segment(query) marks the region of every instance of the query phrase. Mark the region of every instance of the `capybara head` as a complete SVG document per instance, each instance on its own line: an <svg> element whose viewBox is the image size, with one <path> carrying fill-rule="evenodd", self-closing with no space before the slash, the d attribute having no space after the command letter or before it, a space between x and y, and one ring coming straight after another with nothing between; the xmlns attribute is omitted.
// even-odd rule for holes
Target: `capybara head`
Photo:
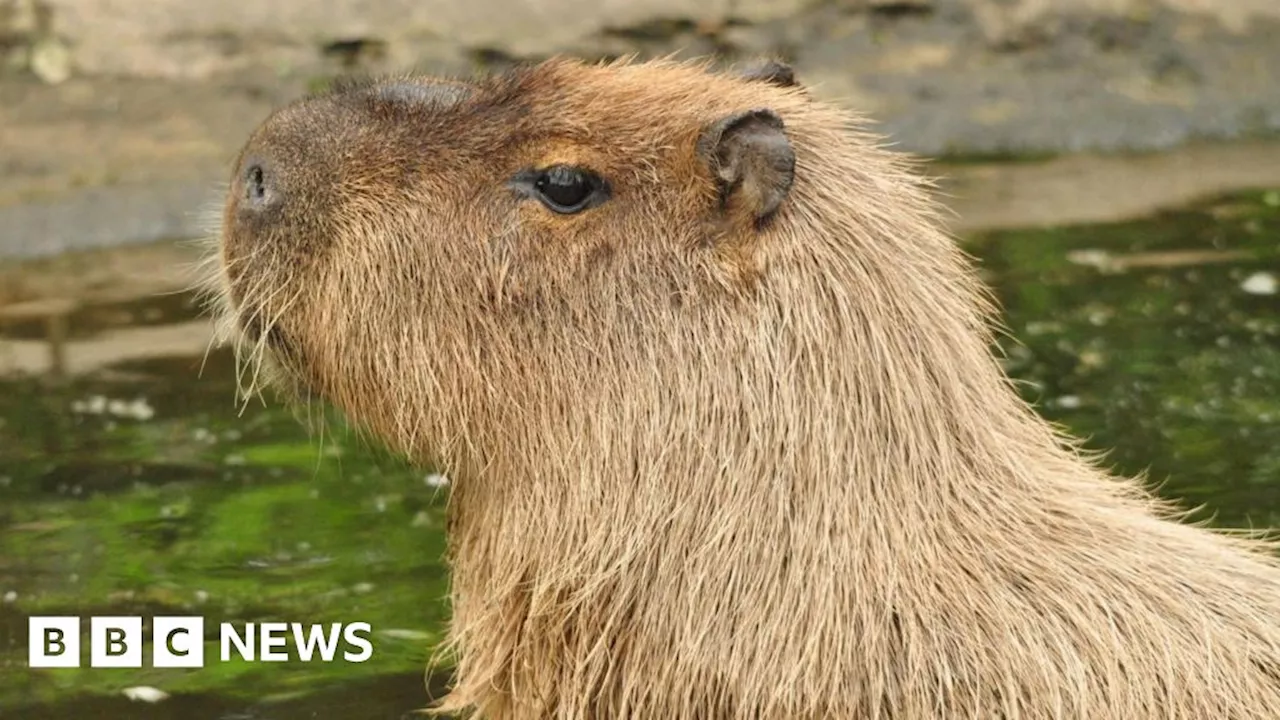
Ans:
<svg viewBox="0 0 1280 720"><path fill-rule="evenodd" d="M596 66L558 61L471 83L410 78L346 84L278 111L253 134L237 161L223 219L221 252L226 291L236 331L270 360L279 377L334 401L356 421L402 450L450 463L464 458L445 451L462 443L483 455L492 432L532 449L550 436L609 416L634 424L656 409L635 406L656 379L654 404L703 413L737 413L717 396L749 398L793 371L829 313L873 321L937 277L917 313L964 280L953 249L937 233L879 241L886 228L923 223L927 202L892 217L889 194L919 192L899 167L835 116L815 111L785 65L769 64L732 75L678 63ZM825 157L817 148L850 142L860 157ZM841 360L866 366L867 382L878 382L875 356ZM935 322L951 322L973 310L966 299ZM846 288L851 279L861 288L852 296L827 295L832 281ZM851 256L848 237L868 244L866 257ZM855 214L831 215L833 204L852 200ZM892 352L869 331L863 338L879 353Z"/></svg>

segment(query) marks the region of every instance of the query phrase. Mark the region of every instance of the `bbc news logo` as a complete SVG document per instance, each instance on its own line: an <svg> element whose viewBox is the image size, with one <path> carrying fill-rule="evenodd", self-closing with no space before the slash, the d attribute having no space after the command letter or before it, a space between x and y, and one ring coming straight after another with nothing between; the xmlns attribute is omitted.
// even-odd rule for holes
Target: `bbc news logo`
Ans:
<svg viewBox="0 0 1280 720"><path fill-rule="evenodd" d="M219 658L224 663L236 658L251 662L287 662L295 657L302 662L343 660L360 664L372 658L371 626L365 622L303 625L299 623L266 622L242 624L222 623L219 627ZM96 668L139 668L143 666L145 636L142 617L89 617L89 666ZM204 618L196 616L180 617L153 617L151 627L151 666L157 668L196 668L205 666ZM29 666L33 668L75 668L81 665L81 618L73 616L34 616L29 619Z"/></svg>

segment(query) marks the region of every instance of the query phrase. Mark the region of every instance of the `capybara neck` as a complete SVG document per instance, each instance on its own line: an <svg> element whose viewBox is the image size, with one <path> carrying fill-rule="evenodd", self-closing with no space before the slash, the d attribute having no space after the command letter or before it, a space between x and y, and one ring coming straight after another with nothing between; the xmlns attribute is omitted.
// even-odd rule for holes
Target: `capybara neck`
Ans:
<svg viewBox="0 0 1280 720"><path fill-rule="evenodd" d="M471 83L405 78L346 86L279 111L253 135L238 162L220 241L227 328L241 346L268 360L280 385L317 393L344 409L354 423L416 460L445 468L454 479L450 522L457 685L444 708L472 708L491 718L1280 718L1280 568L1264 542L1188 526L1137 481L1111 476L1021 401L992 352L991 305L968 260L943 231L925 184L846 112L812 99L784 65L768 64L737 74L671 62L590 66L562 60Z"/></svg>

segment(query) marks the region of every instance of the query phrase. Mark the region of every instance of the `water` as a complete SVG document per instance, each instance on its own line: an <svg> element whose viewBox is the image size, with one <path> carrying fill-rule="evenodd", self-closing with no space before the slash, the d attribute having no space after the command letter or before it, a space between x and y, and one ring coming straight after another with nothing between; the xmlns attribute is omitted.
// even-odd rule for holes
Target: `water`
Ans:
<svg viewBox="0 0 1280 720"><path fill-rule="evenodd" d="M199 378L200 356L127 362L62 384L13 379L0 383L0 718L399 718L439 692L444 674L423 677L448 615L443 529L445 494L430 478L347 432L336 418L254 403L242 410L233 403L234 369L227 353L213 353ZM1280 191L1237 196L1140 222L1079 228L993 232L968 239L1004 304L1010 337L1002 341L1009 369L1046 416L1089 438L1121 473L1146 472L1164 494L1206 507L1199 514L1224 525L1280 526L1280 311ZM201 670L27 670L26 618L59 613L79 615L204 615L210 628L223 621L371 622L376 654L365 664L210 662ZM69 320L68 336L85 335L109 316L158 325L190 320L189 296L78 310ZM172 696L156 705L127 699L121 691L140 686L159 688ZM10 324L7 337L41 337L41 324ZM216 632L209 630L206 656L217 654Z"/></svg>
<svg viewBox="0 0 1280 720"><path fill-rule="evenodd" d="M1197 515L1231 526L1280 527L1280 297L1273 286L1280 281L1280 192L1270 191L1239 196L1147 221L1045 231L1009 231L972 238L969 246L982 260L1005 307L1010 340L1004 342L1009 373L1024 382L1024 395L1037 402L1043 415L1089 439L1089 447L1110 451L1109 460L1120 473L1145 474L1169 496L1209 506Z"/></svg>
<svg viewBox="0 0 1280 720"><path fill-rule="evenodd" d="M312 416L309 426L280 406L237 408L232 402L234 364L226 353L214 353L199 380L200 357L149 361L112 368L121 380L76 380L56 388L26 381L1 386L0 485L0 707L26 706L18 717L119 716L205 718L396 717L429 701L423 675L448 613L443 529L446 494L415 470L343 431L339 422ZM206 659L218 653L216 626L222 622L370 622L376 654L367 663L207 663L202 670L26 670L26 621L30 615L203 615L206 620ZM175 697L151 707L122 698L123 688L154 686Z"/></svg>

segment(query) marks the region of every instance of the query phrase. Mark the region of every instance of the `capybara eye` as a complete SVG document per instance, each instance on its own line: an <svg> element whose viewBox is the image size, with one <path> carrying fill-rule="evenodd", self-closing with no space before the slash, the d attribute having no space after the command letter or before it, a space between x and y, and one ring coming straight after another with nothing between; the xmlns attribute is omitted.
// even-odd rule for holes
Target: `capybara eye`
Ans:
<svg viewBox="0 0 1280 720"><path fill-rule="evenodd" d="M557 165L541 171L533 182L533 187L544 204L550 209L559 213L570 214L578 212L594 204L602 185L595 175L575 167L564 165Z"/></svg>
<svg viewBox="0 0 1280 720"><path fill-rule="evenodd" d="M565 164L560 164L538 169L528 169L518 172L508 184L523 196L537 198L545 207L559 214L573 214L600 204L610 197L610 189L608 183L595 173L584 168Z"/></svg>

